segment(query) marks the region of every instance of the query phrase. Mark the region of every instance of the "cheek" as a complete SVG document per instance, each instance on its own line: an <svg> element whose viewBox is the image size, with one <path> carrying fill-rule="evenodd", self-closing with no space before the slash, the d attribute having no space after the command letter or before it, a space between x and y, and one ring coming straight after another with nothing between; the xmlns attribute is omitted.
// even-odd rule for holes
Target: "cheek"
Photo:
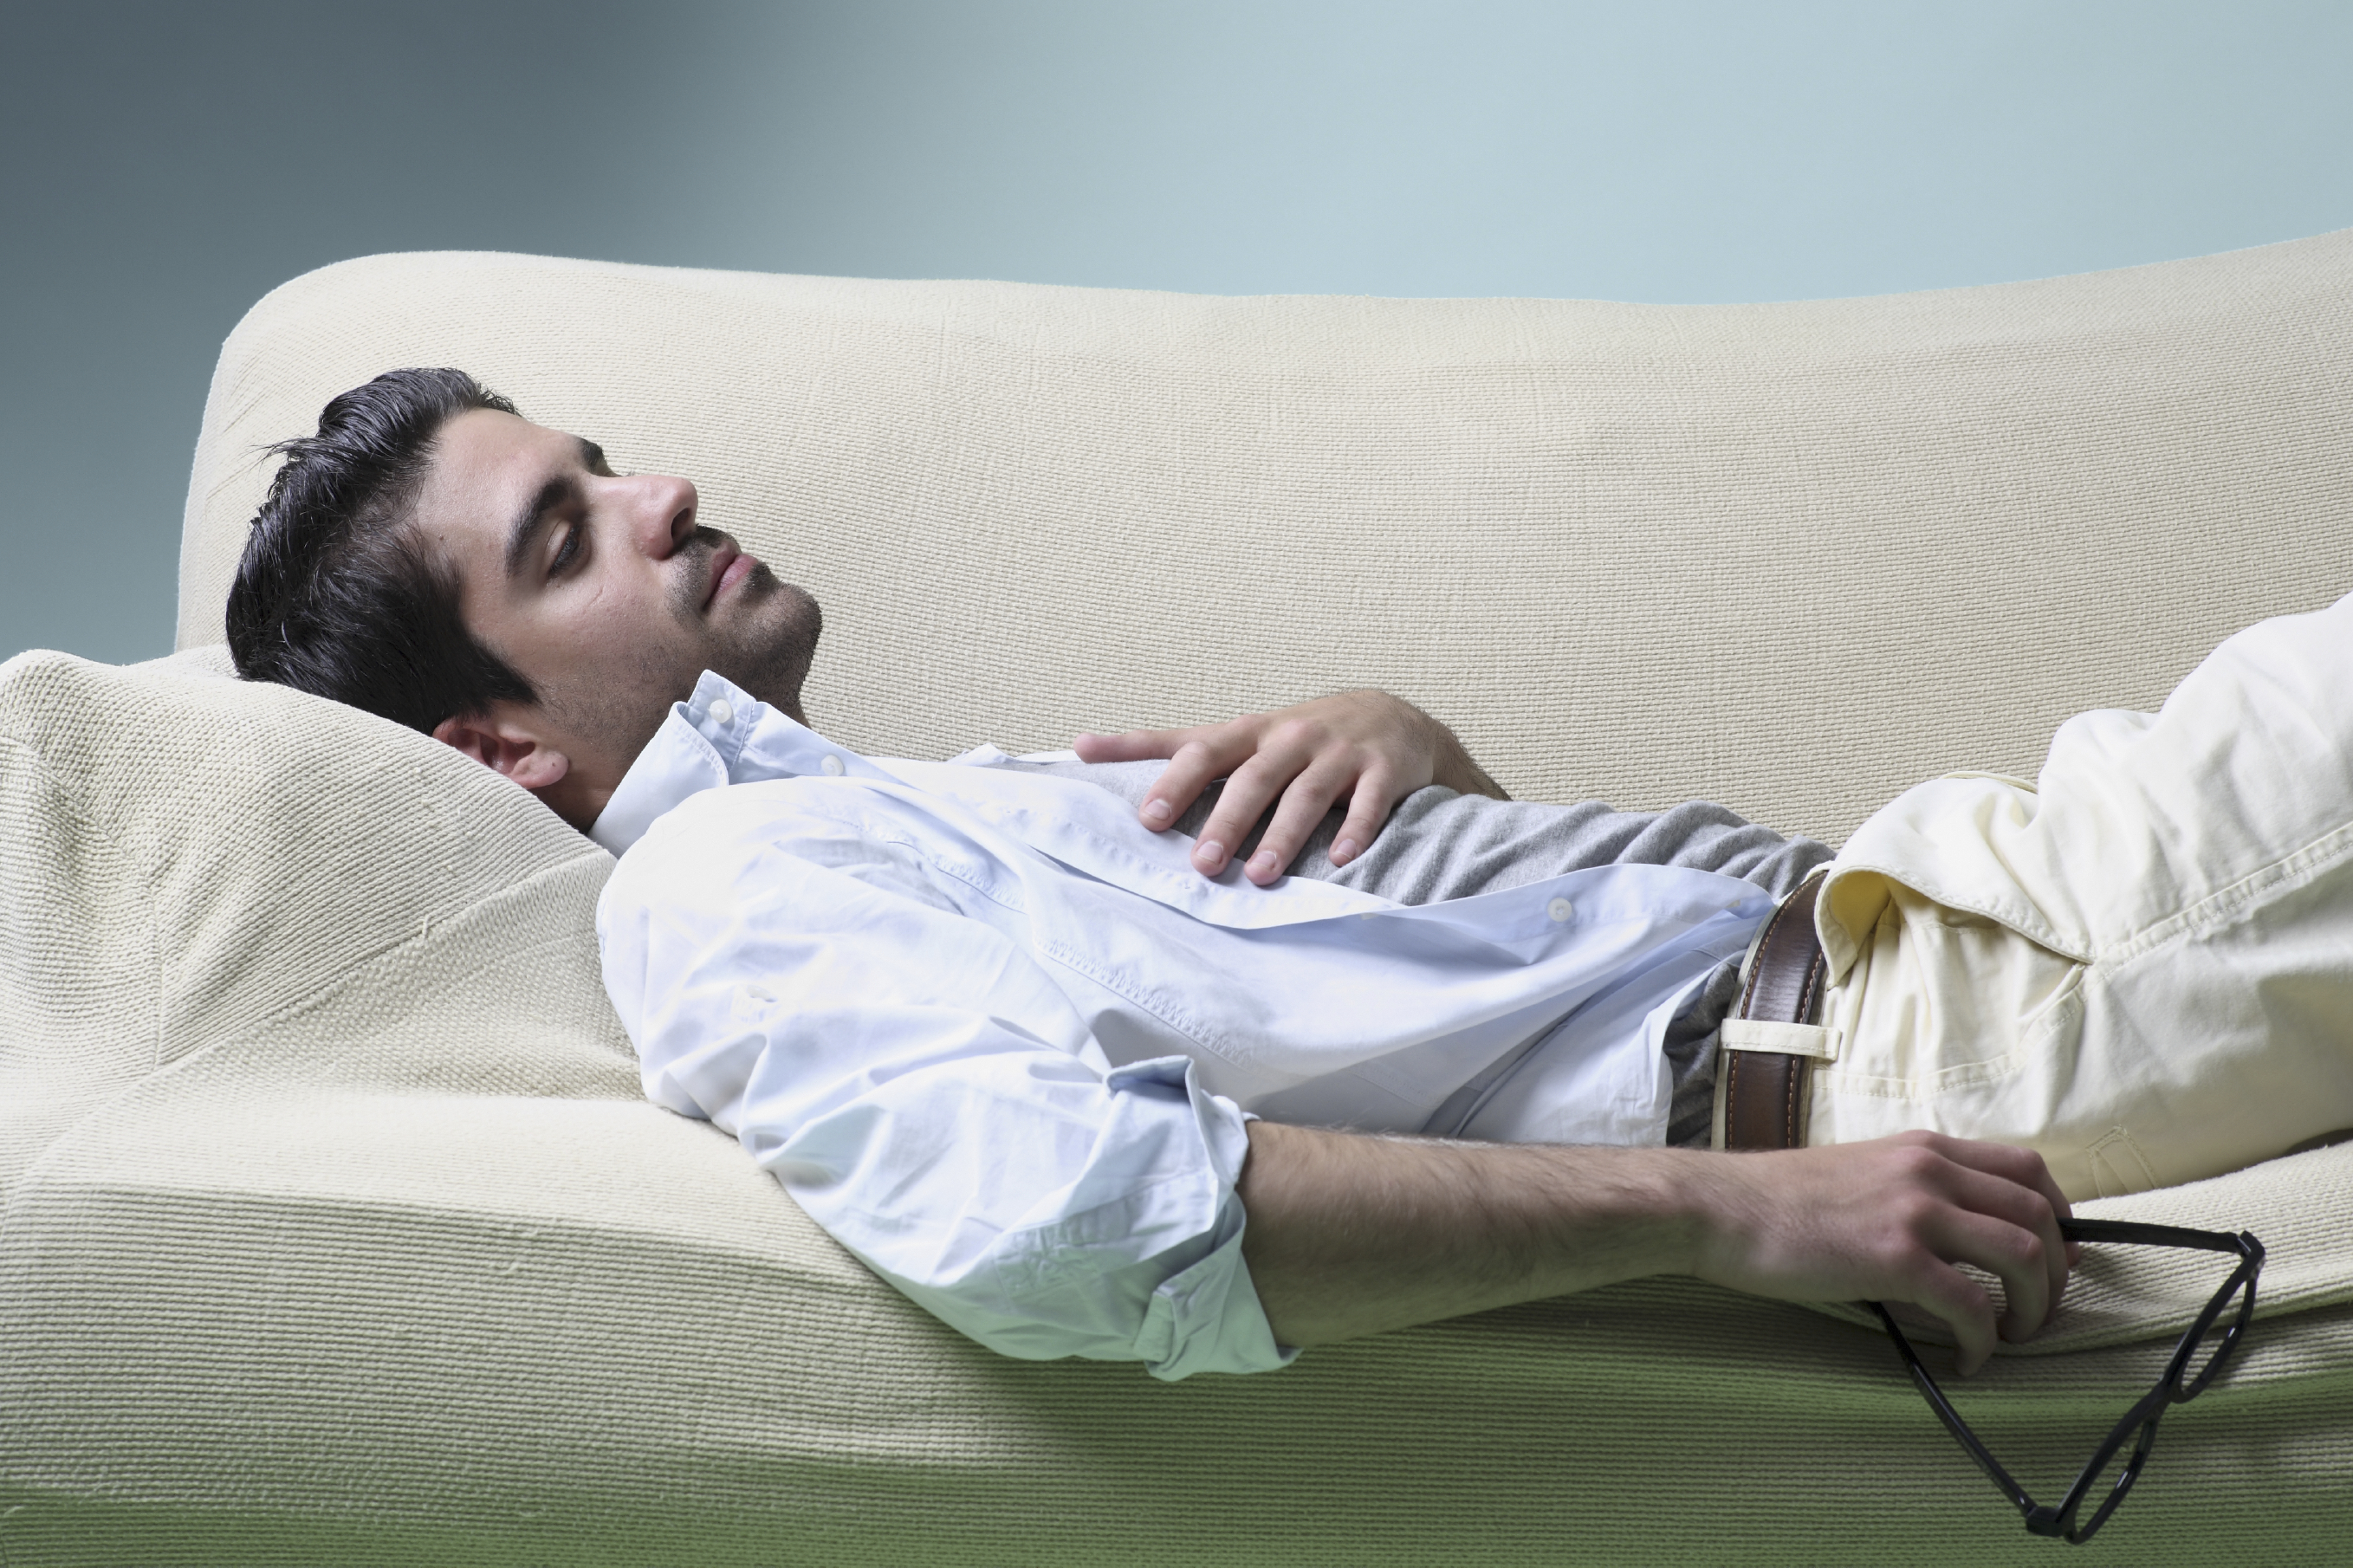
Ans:
<svg viewBox="0 0 2353 1568"><path fill-rule="evenodd" d="M582 649L582 668L638 697L659 695L663 703L687 695L706 662L701 643L699 624L682 616L661 581L646 579L628 584L606 584L582 605L584 624L590 628Z"/></svg>
<svg viewBox="0 0 2353 1568"><path fill-rule="evenodd" d="M528 648L533 663L546 671L551 684L577 690L627 677L641 663L640 648L649 640L676 636L674 629L654 605L632 597L624 584L599 581L580 583L573 593L552 595L517 645Z"/></svg>

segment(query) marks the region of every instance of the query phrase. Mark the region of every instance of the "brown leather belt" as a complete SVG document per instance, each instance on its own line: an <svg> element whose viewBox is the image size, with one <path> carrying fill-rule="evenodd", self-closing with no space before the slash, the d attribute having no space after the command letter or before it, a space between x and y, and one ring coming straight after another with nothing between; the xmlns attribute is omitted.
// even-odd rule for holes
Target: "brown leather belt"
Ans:
<svg viewBox="0 0 2353 1568"><path fill-rule="evenodd" d="M1716 1147L1727 1150L1767 1150L1803 1146L1811 1055L1787 1051L1734 1048L1728 1038L1719 1056ZM1808 1026L1817 1022L1826 979L1826 962L1815 932L1814 908L1822 880L1818 873L1791 893L1768 920L1753 950L1736 1018L1770 1024ZM1745 1032L1727 1028L1727 1037Z"/></svg>

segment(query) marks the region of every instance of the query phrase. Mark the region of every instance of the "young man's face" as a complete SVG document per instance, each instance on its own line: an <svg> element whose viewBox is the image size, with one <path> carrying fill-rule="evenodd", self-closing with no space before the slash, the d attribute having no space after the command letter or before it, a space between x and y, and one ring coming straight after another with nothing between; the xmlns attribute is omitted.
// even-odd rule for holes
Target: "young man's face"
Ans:
<svg viewBox="0 0 2353 1568"><path fill-rule="evenodd" d="M697 490L683 478L614 475L594 445L501 412L476 409L451 419L440 428L412 519L416 538L456 569L467 626L535 685L543 699L536 707L501 702L491 713L447 721L435 733L517 778L577 826L587 826L673 701L688 697L701 671L709 668L800 720L800 691L822 625L816 601L697 520Z"/></svg>

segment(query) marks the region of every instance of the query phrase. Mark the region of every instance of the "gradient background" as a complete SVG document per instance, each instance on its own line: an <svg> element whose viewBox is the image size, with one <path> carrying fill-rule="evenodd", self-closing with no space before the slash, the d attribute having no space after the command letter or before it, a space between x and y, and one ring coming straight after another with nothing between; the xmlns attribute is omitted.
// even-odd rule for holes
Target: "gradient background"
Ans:
<svg viewBox="0 0 2353 1568"><path fill-rule="evenodd" d="M1569 296L1671 302L1763 300L1896 291L2048 276L2229 249L2353 226L2353 5L2322 4L1454 4L769 3L748 0L78 3L0 4L0 657L39 645L118 661L169 651L182 495L216 345L252 300L286 278L344 257L396 249L497 248L661 264L893 277L968 277L1199 291Z"/></svg>

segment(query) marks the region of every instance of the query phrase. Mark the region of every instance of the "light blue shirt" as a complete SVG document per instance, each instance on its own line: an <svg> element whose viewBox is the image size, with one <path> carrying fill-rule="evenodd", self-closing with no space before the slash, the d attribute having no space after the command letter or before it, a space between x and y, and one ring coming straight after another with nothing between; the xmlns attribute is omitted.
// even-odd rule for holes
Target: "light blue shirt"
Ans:
<svg viewBox="0 0 2353 1568"><path fill-rule="evenodd" d="M1363 1130L1552 1142L1661 1143L1671 1087L1660 1039L1677 1005L1719 962L1743 952L1772 900L1739 879L1669 866L1610 866L1451 902L1409 907L1320 881L1201 878L1181 837L1146 832L1123 800L1085 782L989 767L992 748L944 764L857 757L708 672L638 758L592 833L621 858L597 909L605 980L655 1101L731 1131L819 1225L909 1297L965 1333L1010 1356L1143 1360L1158 1378L1284 1365L1240 1257L1245 1215L1236 1194L1251 1117Z"/></svg>

